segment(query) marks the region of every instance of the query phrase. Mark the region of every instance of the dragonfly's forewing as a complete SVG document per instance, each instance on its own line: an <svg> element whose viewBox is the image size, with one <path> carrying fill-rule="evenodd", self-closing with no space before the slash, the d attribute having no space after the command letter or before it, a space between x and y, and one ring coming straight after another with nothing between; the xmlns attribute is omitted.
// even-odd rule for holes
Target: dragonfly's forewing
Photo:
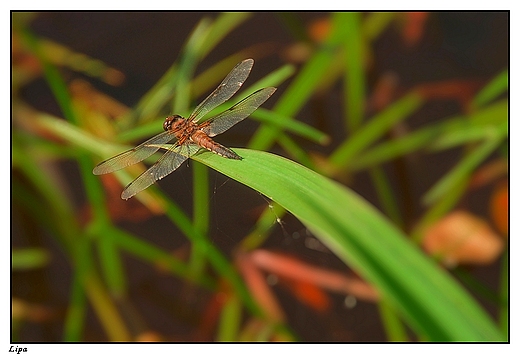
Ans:
<svg viewBox="0 0 520 354"><path fill-rule="evenodd" d="M199 121L203 116L219 105L226 101L236 93L248 77L253 65L254 61L253 59L246 59L235 66L222 82L209 96L196 107L188 119L192 120L195 122Z"/></svg>
<svg viewBox="0 0 520 354"><path fill-rule="evenodd" d="M208 136L212 137L222 133L250 115L253 112L271 96L277 89L273 87L260 89L222 113L212 118L208 122L208 126L203 128L203 130Z"/></svg>
<svg viewBox="0 0 520 354"><path fill-rule="evenodd" d="M99 164L92 170L95 175L105 174L113 172L137 163L149 157L153 154L164 144L176 137L172 131L165 131L151 138L134 148L126 151L107 160Z"/></svg>
<svg viewBox="0 0 520 354"><path fill-rule="evenodd" d="M128 199L174 171L189 157L195 154L201 147L195 143L190 141L194 133L190 130L186 135L179 135L179 131L168 130L147 140L138 146L101 163L93 169L95 175L110 173L139 162L149 157L161 148L167 149L164 155L153 165L140 175L123 190L121 198ZM235 66L217 88L203 101L198 105L188 119L193 123L192 127L203 130L208 136L212 137L225 131L248 116L270 97L277 89L271 87L262 89L254 93L224 112L218 115L207 122L200 125L195 124L209 112L232 97L240 88L248 77L254 63L253 59L246 59ZM171 145L165 145L177 136L184 136L182 145L177 142ZM226 155L226 157L235 158L235 157Z"/></svg>
<svg viewBox="0 0 520 354"><path fill-rule="evenodd" d="M187 143L182 145L173 144L157 162L139 176L124 189L121 195L121 199L128 199L150 186L150 185L163 178L174 171L190 156L194 155L200 148L199 146L191 143Z"/></svg>

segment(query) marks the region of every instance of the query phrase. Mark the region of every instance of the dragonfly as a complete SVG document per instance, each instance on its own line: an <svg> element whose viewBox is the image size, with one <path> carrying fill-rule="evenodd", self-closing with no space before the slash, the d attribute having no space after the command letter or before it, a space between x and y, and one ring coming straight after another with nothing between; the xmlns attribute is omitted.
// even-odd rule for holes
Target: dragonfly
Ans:
<svg viewBox="0 0 520 354"><path fill-rule="evenodd" d="M140 162L152 155L162 148L167 150L155 163L124 188L121 198L126 200L173 172L189 157L204 149L229 159L241 160L242 158L232 150L220 144L211 138L226 131L239 122L246 118L261 105L276 91L275 87L263 88L253 93L227 110L207 120L199 122L205 115L232 97L240 88L248 77L254 63L254 59L246 59L236 65L215 90L196 107L187 119L177 115L166 116L163 125L164 132L158 134L135 147L98 164L93 170L94 175L108 174Z"/></svg>

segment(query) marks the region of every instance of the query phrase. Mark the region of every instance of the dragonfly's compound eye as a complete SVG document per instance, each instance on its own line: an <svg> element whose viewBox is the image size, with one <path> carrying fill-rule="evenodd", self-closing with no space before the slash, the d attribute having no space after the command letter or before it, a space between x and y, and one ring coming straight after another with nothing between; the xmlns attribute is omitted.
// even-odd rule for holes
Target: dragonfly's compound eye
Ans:
<svg viewBox="0 0 520 354"><path fill-rule="evenodd" d="M174 116L169 116L165 118L165 120L163 124L163 129L166 131L171 130L175 123L180 120L184 120L185 119L178 115L172 115Z"/></svg>
<svg viewBox="0 0 520 354"><path fill-rule="evenodd" d="M164 122L163 125L163 129L166 131L168 131L171 127L173 119L173 117L171 116L167 116L169 117L166 117Z"/></svg>

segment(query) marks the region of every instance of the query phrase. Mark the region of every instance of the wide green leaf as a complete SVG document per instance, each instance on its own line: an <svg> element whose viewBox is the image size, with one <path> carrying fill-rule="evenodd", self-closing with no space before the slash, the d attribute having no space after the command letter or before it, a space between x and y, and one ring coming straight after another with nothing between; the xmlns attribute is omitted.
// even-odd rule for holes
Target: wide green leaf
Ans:
<svg viewBox="0 0 520 354"><path fill-rule="evenodd" d="M230 160L205 152L192 157L196 160L258 191L284 207L296 217L338 256L376 287L380 292L402 315L414 329L430 340L439 341L497 341L504 340L498 329L470 295L444 270L427 257L377 210L354 192L331 180L290 160L268 153L244 149L234 149L244 160Z"/></svg>

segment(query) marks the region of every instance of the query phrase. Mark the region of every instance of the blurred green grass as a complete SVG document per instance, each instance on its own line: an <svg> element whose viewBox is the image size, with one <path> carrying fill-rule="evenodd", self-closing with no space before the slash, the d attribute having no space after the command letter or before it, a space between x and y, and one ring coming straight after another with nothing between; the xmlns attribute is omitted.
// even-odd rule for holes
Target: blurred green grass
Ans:
<svg viewBox="0 0 520 354"><path fill-rule="evenodd" d="M411 117L427 100L419 92L411 91L369 118L365 116L367 89L365 66L371 43L394 20L395 14L334 13L330 15L330 29L322 44L315 47L298 72L290 65L282 66L238 94L237 100L260 87L278 86L289 80L288 88L277 96L272 110L260 109L251 116L261 124L247 145L250 150L236 150L245 158L242 164L205 153L194 158L257 190L276 202L266 209L253 228L254 237L246 237L241 245L243 251L260 247L271 231L274 216L281 217L286 209L292 213L339 257L377 287L385 297L380 307L388 340L409 340L402 329L404 321L421 339L441 341L504 341L506 336L464 289L416 248L392 223L402 229L409 220L403 220L396 196L381 166L409 154L422 154L461 146L467 149L464 157L423 196L427 210L410 236L419 241L422 230L450 211L467 190L470 177L479 166L508 139L508 101L498 98L508 90L508 72L504 71L476 94L471 104L472 113L448 118L394 139L386 139L393 126ZM123 252L150 264L162 264L169 273L208 291L217 292L222 281L229 285L231 295L220 313L217 340L232 341L246 337L246 328L241 328L242 309L265 324L255 339L270 338L275 334L287 340L298 340L288 325L268 318L229 257L211 243L210 238L210 197L207 166L193 162L193 211L191 215L154 185L135 197L153 213L164 213L192 244L188 260L181 259L116 226L111 218L107 196L99 178L91 173L95 163L129 147L133 141L156 133L161 124L157 119L169 110L185 114L205 89L215 86L235 64L249 55L247 49L234 53L195 77L195 68L226 36L252 15L244 13L224 13L212 20L204 19L193 29L178 59L136 105L114 123L100 114L99 125L112 125L112 137L99 137L85 124L81 109L73 99L56 63L47 56L46 42L21 25L17 28L25 45L42 66L43 74L59 105L65 120L32 109L17 98L13 102L14 122L29 122L37 131L13 130L12 166L29 181L31 189L16 181L12 187L15 201L31 212L41 226L50 230L67 256L73 271L69 303L62 336L63 341L82 341L89 303L111 341L133 341L134 336L121 308L121 299L128 298L128 277L122 257ZM315 128L297 121L297 115L315 92L338 80L343 81L343 115L349 138L337 143L337 148L319 162L291 135L325 144L330 138ZM56 181L41 168L46 158L36 154L42 146L51 159L67 157L78 163L92 217L86 225L81 225L73 211L72 202ZM344 187L340 187L327 178L363 170L368 170L389 221ZM30 250L13 250L13 265L43 265L42 253L31 254ZM253 150L267 150L277 142L298 164ZM115 173L121 184L128 184L136 176L134 170ZM293 30L305 38L302 27L294 24ZM300 164L320 172L325 178L312 173ZM502 317L507 315L507 304L501 304ZM501 285L503 289L508 279L504 276ZM60 140L48 139L46 133ZM43 216L36 210L47 210ZM315 194L327 190L331 193Z"/></svg>

